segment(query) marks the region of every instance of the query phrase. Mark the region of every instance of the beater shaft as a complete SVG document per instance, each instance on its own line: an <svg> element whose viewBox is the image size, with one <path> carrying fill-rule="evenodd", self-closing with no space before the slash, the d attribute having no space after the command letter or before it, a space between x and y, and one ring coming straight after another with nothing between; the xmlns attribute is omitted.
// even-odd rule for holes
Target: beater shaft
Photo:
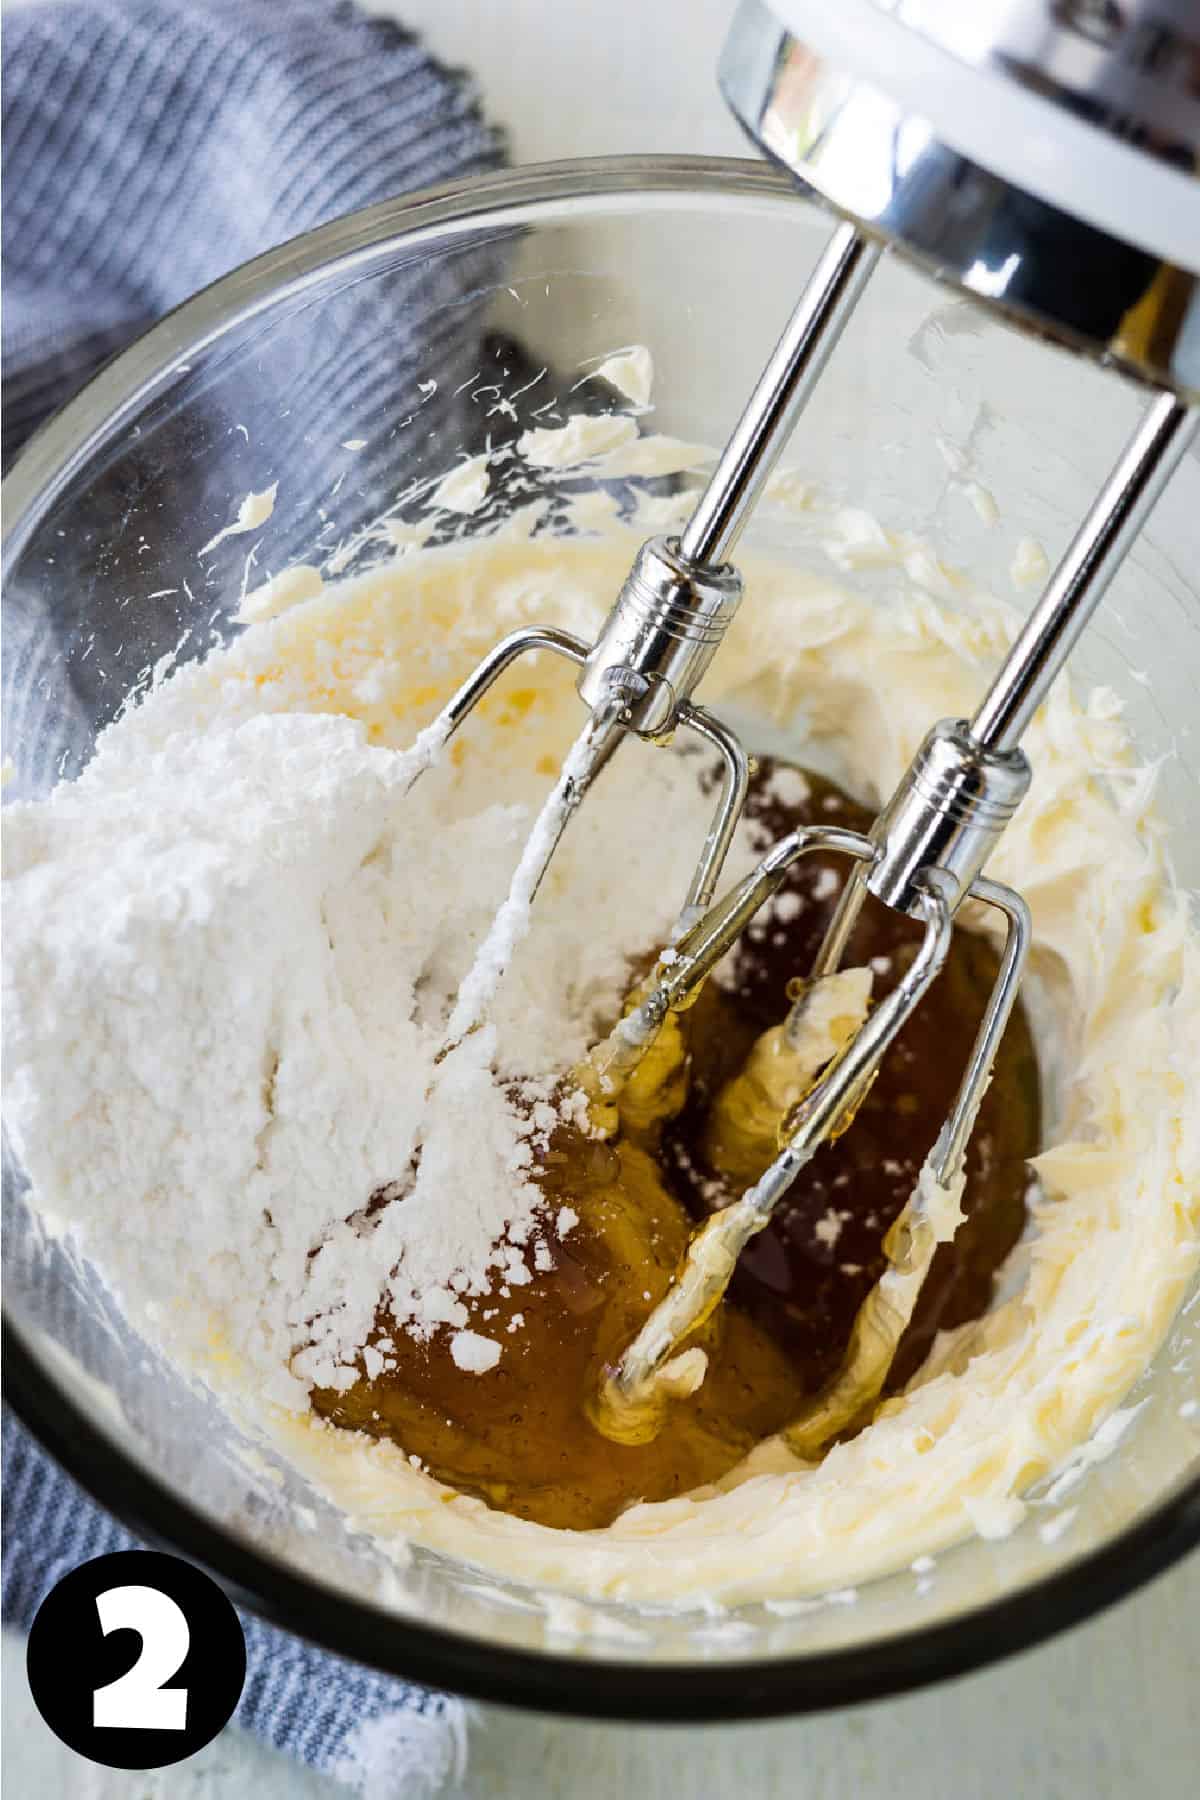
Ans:
<svg viewBox="0 0 1200 1800"><path fill-rule="evenodd" d="M1084 629L1173 472L1200 428L1200 409L1190 407L1165 392L1154 400L1066 551L970 725L970 734L981 749L1001 753L1014 748Z"/></svg>
<svg viewBox="0 0 1200 1800"><path fill-rule="evenodd" d="M685 562L702 568L727 563L765 484L817 384L882 252L881 247L845 222L833 234L749 400L680 539L679 552Z"/></svg>
<svg viewBox="0 0 1200 1800"><path fill-rule="evenodd" d="M1174 471L1200 428L1200 412L1165 392L1154 399L1078 529L970 723L959 723L954 732L958 853L965 851L978 874L998 834L982 803L988 770L1002 783L1009 767L1015 783L1004 824L1022 795L1017 743L1063 666ZM927 772L917 777L916 764L873 830L883 854L870 873L857 866L846 884L812 968L813 978L836 971L869 890L892 904L904 904L903 870L944 860L945 845L932 840L947 829L946 790L930 793ZM945 724L937 729L950 738Z"/></svg>
<svg viewBox="0 0 1200 1800"><path fill-rule="evenodd" d="M646 737L668 734L716 654L741 601L741 578L727 562L746 522L828 360L881 253L878 247L847 224L834 233L788 322L679 540L655 539L644 545L588 656L578 686L586 703L597 705L614 670L640 676L646 685L630 705L630 727Z"/></svg>

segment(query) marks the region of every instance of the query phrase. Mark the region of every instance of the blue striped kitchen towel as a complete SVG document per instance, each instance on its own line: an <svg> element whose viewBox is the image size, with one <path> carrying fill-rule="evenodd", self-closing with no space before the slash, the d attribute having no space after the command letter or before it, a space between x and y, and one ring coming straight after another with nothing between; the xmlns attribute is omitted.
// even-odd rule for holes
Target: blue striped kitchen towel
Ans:
<svg viewBox="0 0 1200 1800"><path fill-rule="evenodd" d="M458 1698L398 1682L324 1652L254 1618L242 1614L247 1656L246 1681L234 1721L339 1780L366 1800L412 1800L437 1794L449 1780L462 1777L466 1761L467 1707ZM143 1546L98 1506L49 1458L10 1413L3 1420L4 1541L2 1603L4 1624L26 1631L43 1597L64 1574L93 1557Z"/></svg>
<svg viewBox="0 0 1200 1800"><path fill-rule="evenodd" d="M246 259L336 215L418 187L482 171L504 161L501 139L484 118L471 80L439 66L400 26L333 0L47 0L6 11L3 39L3 381L5 462L48 414L71 397L105 359L188 294ZM266 1739L375 1800L435 1792L463 1767L467 1713L462 1701L393 1681L328 1655L253 1619L245 1619L249 1671L236 1719ZM5 1505L3 1621L26 1630L44 1594L63 1573L90 1557L135 1545L9 1417L2 1432ZM42 618L37 633L55 630L55 620Z"/></svg>
<svg viewBox="0 0 1200 1800"><path fill-rule="evenodd" d="M48 413L64 403L109 356L192 293L246 260L336 216L401 193L494 167L504 159L499 134L484 120L473 81L436 64L419 42L392 20L370 16L344 0L53 0L7 10L3 36L3 266L4 462Z"/></svg>

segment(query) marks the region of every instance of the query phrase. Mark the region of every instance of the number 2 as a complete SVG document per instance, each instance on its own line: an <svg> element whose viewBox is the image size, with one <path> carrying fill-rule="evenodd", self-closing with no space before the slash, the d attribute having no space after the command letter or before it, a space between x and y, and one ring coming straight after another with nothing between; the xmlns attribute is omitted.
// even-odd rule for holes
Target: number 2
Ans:
<svg viewBox="0 0 1200 1800"><path fill-rule="evenodd" d="M103 1635L130 1628L141 1637L141 1653L131 1669L114 1681L95 1690L93 1698L93 1725L97 1728L182 1731L186 1728L187 1688L164 1690L163 1685L180 1669L189 1649L190 1633L186 1616L174 1601L158 1589L141 1584L113 1588L97 1596L96 1606Z"/></svg>

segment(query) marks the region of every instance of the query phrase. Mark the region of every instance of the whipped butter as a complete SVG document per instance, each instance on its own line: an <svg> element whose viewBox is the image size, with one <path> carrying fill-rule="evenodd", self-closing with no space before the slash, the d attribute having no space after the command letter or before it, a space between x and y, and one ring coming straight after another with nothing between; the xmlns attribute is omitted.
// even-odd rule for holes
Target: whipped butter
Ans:
<svg viewBox="0 0 1200 1800"><path fill-rule="evenodd" d="M1026 994L1055 1087L1031 1220L1000 1305L942 1340L905 1392L886 1403L870 1427L810 1465L773 1439L713 1488L626 1512L607 1529L575 1534L528 1523L439 1486L396 1448L323 1425L305 1409L303 1369L263 1374L286 1331L255 1333L214 1279L205 1290L208 1314L164 1345L203 1376L363 1529L397 1549L413 1541L538 1588L651 1602L772 1600L849 1586L936 1552L979 1529L1019 1523L1028 1487L1056 1470L1112 1416L1154 1354L1195 1270L1200 1229L1200 1124L1188 1065L1200 1036L1200 948L1168 875L1166 844L1112 695L1081 696L1061 681L1026 736L1035 783L988 869L1023 892L1033 911L1035 948ZM327 736L301 737L277 770L282 834L305 804L292 782L320 783L321 756L353 755L360 802L388 825L425 790L387 772L476 660L506 630L540 621L592 638L620 585L639 539L597 511L597 535L494 539L407 553L350 582L282 584L239 641L169 679L115 728L101 751L130 785L147 758L172 759L183 739L217 758L217 737L280 715L330 715ZM745 556L746 603L705 683L704 700L785 735L795 757L834 761L847 785L869 800L891 790L931 720L968 713L1011 637L1012 615L978 595L956 612L916 587L886 611L848 592L839 580ZM461 835L460 881L475 853L509 860L580 720L570 670L546 655L523 664L451 746L421 824ZM24 931L18 895L13 968L17 1123L41 1203L75 1227L139 1324L149 1272L141 1249L106 1231L101 1199L74 1194L87 1217L72 1218L72 1186L44 1150L57 1123L33 1090L36 997L15 963ZM570 916L569 883L592 878L605 831L611 860L630 855L630 887L660 847L621 842L643 778L687 808L649 749L629 791L569 831L546 903L551 921ZM680 818L662 891L610 895L629 952L665 935L704 825L704 806ZM32 879L46 854L40 807L17 822L17 879ZM531 954L516 970L513 1009L553 1005ZM328 839L350 877L374 841L347 823ZM439 502L468 509L483 471L463 468ZM840 561L875 544L859 517L842 523ZM625 472L635 447L615 433L597 454ZM330 928L352 934L367 916L347 897ZM475 844L470 821L482 806L491 822ZM92 777L103 805L119 806L118 792ZM462 1356L488 1362L493 1351L464 1341ZM740 844L727 873L732 880L750 856ZM346 1005L371 1011L370 995L346 993ZM441 851L431 878L454 879ZM547 436L531 448L544 460L556 453ZM457 971L436 969L449 998Z"/></svg>

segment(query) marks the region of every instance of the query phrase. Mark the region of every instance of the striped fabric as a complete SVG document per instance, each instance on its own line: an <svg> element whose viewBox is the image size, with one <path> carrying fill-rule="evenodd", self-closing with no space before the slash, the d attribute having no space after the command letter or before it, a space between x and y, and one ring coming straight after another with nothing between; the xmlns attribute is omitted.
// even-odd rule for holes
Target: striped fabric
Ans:
<svg viewBox="0 0 1200 1800"><path fill-rule="evenodd" d="M393 195L494 166L502 158L498 134L484 122L472 82L439 66L401 27L334 0L60 0L7 12L3 37L4 459L114 351L184 298L250 257L330 218Z"/></svg>
<svg viewBox="0 0 1200 1800"><path fill-rule="evenodd" d="M366 1800L424 1800L464 1773L466 1759L467 1709L460 1699L396 1682L324 1652L244 1614L248 1674L234 1721L336 1779ZM2 1602L4 1623L26 1631L42 1598L62 1575L93 1557L140 1547L134 1538L99 1508L47 1457L11 1415L3 1422L4 1549Z"/></svg>
<svg viewBox="0 0 1200 1800"><path fill-rule="evenodd" d="M3 452L5 464L32 430L81 386L102 362L169 308L240 262L332 217L394 194L496 166L503 150L466 76L440 68L400 27L330 0L54 0L5 12L3 43ZM248 1669L238 1722L374 1800L434 1793L463 1766L467 1717L462 1701L385 1679L246 1618ZM26 1630L44 1594L64 1572L92 1556L136 1546L8 1417L3 1429L4 1623ZM96 709L85 689L39 679L76 623L11 592L4 692L6 736L19 720L22 694L43 711L53 691L60 770L76 766L73 745L90 745ZM372 440L393 431L384 401L408 375L393 340L385 383L369 352L351 366L354 320L322 370L309 356L311 407L320 414L328 388ZM402 291L409 317L438 272L423 271ZM478 344L433 341L435 356L472 359ZM480 277L467 258L456 281L468 294ZM440 288L427 296L430 317L448 298Z"/></svg>

